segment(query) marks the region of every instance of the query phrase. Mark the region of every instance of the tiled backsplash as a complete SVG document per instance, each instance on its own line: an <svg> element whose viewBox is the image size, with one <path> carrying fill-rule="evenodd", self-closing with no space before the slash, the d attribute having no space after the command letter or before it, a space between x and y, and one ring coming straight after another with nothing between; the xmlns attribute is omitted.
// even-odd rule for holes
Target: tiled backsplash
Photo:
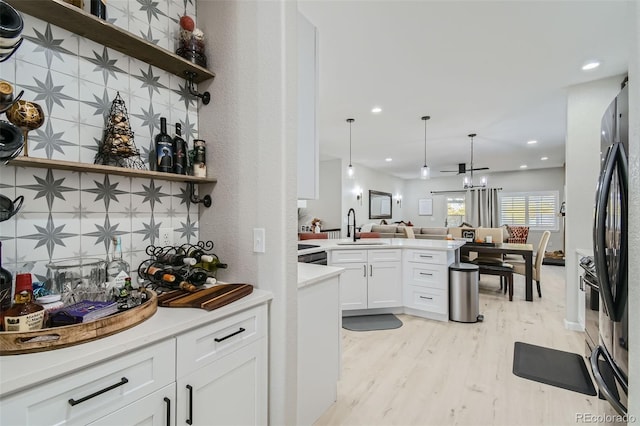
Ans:
<svg viewBox="0 0 640 426"><path fill-rule="evenodd" d="M105 126L105 118L118 91L126 104L136 145L146 163L161 117L166 117L172 135L174 123L182 123L183 136L190 146L197 135L198 112L196 99L190 95L183 79L23 13L24 22L23 44L12 58L0 65L0 79L11 82L17 94L24 89L23 99L38 102L47 117L42 127L28 133L29 156L92 163ZM158 238L160 228L173 227L175 242L194 242L198 240L198 206L190 202L187 183L47 169L40 169L0 165L0 193L13 199L21 195L25 198L21 212L9 220L0 223L3 266L12 271L30 271L43 279L49 261L77 257L105 258L110 251L110 237L121 236L125 258L134 270L146 256L144 250ZM110 0L107 4L107 20L162 47L173 50L178 18L185 13L195 18L194 0Z"/></svg>

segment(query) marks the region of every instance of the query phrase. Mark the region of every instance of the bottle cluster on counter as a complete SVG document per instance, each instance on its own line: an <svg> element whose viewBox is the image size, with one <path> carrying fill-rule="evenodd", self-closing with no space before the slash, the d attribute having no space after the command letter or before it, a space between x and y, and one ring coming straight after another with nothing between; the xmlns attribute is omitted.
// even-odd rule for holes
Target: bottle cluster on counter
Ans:
<svg viewBox="0 0 640 426"><path fill-rule="evenodd" d="M161 117L160 122L160 131L154 138L155 149L150 156L150 162L151 168L159 172L179 174L184 175L191 174L198 177L206 177L206 144L204 140L200 139L194 140L194 148L190 153L186 142L182 137L182 128L180 123L175 123L175 133L172 138L167 132L167 122L165 117Z"/></svg>
<svg viewBox="0 0 640 426"><path fill-rule="evenodd" d="M141 286L150 287L159 292L170 290L180 289L191 292L196 291L204 286L216 284L216 270L227 268L227 264L220 262L218 256L209 252L213 247L213 242L207 242L200 242L196 245L190 244L185 244L178 246L168 246L164 247L148 246L146 252L151 257L139 264L138 273Z"/></svg>

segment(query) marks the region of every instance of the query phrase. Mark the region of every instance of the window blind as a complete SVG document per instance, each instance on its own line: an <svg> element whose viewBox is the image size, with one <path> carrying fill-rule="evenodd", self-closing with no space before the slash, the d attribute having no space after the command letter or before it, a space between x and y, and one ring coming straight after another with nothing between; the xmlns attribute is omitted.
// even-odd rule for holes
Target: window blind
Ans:
<svg viewBox="0 0 640 426"><path fill-rule="evenodd" d="M559 226L557 213L559 196L558 191L538 191L540 192L520 193L504 193L500 195L499 208L500 206L500 223L516 226L528 226L533 230L546 230L557 231Z"/></svg>

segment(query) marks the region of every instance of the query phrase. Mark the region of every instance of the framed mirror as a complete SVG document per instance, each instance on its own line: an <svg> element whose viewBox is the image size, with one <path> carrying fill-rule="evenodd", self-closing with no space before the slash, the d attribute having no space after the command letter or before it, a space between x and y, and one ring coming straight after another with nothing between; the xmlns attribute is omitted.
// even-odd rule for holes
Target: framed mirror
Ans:
<svg viewBox="0 0 640 426"><path fill-rule="evenodd" d="M392 219L392 194L373 190L369 190L369 219Z"/></svg>

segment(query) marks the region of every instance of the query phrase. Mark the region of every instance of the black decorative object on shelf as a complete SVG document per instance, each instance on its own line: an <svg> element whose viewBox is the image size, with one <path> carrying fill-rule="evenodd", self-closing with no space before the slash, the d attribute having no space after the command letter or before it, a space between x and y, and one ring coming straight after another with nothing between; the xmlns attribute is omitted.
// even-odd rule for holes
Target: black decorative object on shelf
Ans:
<svg viewBox="0 0 640 426"><path fill-rule="evenodd" d="M146 166L140 157L139 152L135 145L134 138L134 134L130 126L129 118L125 103L118 92L112 104L103 136L102 142L95 157L94 164L110 165L134 169L147 170Z"/></svg>
<svg viewBox="0 0 640 426"><path fill-rule="evenodd" d="M227 264L220 262L218 256L211 252L214 245L212 241L200 241L196 244L183 244L179 246L159 246L149 245L146 249L146 253L149 257L138 265L139 286L150 288L159 293L179 289L190 292L194 292L201 289L205 286L215 284L217 270L227 268Z"/></svg>

